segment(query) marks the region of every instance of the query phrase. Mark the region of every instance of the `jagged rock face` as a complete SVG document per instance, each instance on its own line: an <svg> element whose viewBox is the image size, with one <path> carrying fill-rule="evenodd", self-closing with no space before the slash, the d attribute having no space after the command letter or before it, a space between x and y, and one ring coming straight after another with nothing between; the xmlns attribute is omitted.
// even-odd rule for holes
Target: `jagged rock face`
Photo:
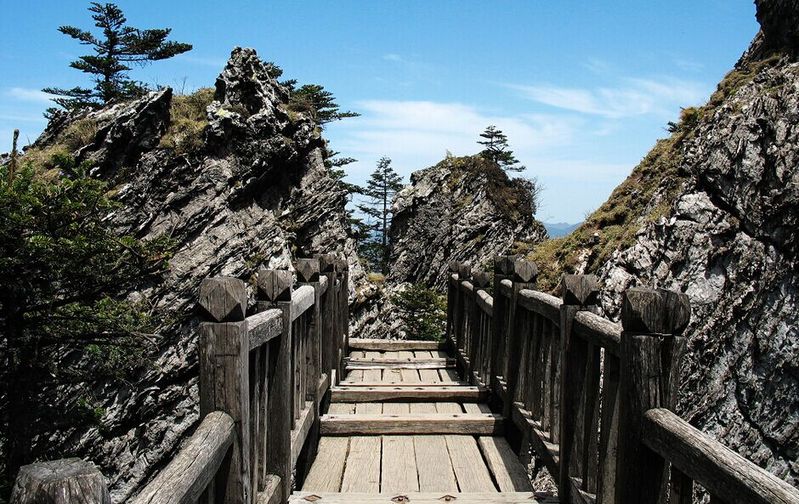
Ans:
<svg viewBox="0 0 799 504"><path fill-rule="evenodd" d="M324 167L321 150L323 142L314 123L300 115L291 120L284 110L287 94L268 74L265 66L251 49L236 49L216 83L215 101L208 107L208 121L203 148L180 156L168 149L156 147L170 120L170 89L153 93L135 102L91 114L101 124L94 142L78 150L77 155L101 168L98 174L110 178L122 207L112 216L119 230L145 239L167 234L177 244L165 278L130 296L146 300L156 308L163 323L153 363L134 384L110 383L94 391L106 412L102 428L58 434L46 441L98 463L108 478L114 500L121 503L134 494L139 486L175 454L183 437L198 421L196 331L195 303L200 282L207 276L227 275L249 280L259 263L271 268L291 267L292 258L334 251L351 261L351 276L356 284L363 275L353 241L347 236L346 193Z"/></svg>
<svg viewBox="0 0 799 504"><path fill-rule="evenodd" d="M692 321L687 331L689 350L683 366L679 414L738 452L795 485L799 484L799 335L799 286L796 230L799 222L799 67L795 60L793 46L782 46L784 56L771 64L758 66L752 59L764 54L763 39L785 43L794 35L799 6L795 1L756 2L763 31L738 67L754 66L758 72L699 123L694 133L681 144L682 168L688 175L668 215L641 228L633 246L619 251L598 271L604 285L603 310L617 317L622 290L633 285L660 286L688 293L692 306Z"/></svg>
<svg viewBox="0 0 799 504"><path fill-rule="evenodd" d="M779 50L795 52L799 47L799 0L754 0L757 7L757 19L761 26L761 32L767 48L773 50Z"/></svg>
<svg viewBox="0 0 799 504"><path fill-rule="evenodd" d="M473 267L485 269L492 263L495 256L512 252L518 243L536 244L546 239L546 232L542 224L533 218L532 209L521 194L515 191L511 182L495 167L477 157L447 159L435 166L412 174L411 185L398 193L393 204L394 216L390 232L392 244L390 280L396 282L420 282L443 290L446 285L449 260L468 261Z"/></svg>

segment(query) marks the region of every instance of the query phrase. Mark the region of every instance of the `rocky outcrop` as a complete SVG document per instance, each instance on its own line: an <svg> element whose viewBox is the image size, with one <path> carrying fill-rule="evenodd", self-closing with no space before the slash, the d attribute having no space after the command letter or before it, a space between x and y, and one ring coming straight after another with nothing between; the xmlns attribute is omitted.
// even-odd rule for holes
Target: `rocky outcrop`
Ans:
<svg viewBox="0 0 799 504"><path fill-rule="evenodd" d="M510 179L495 165L476 156L464 158L448 158L435 166L413 173L410 185L396 195L393 206L394 214L390 234L392 244L390 282L420 282L441 289L445 289L449 260L469 262L474 266L486 269L496 255L516 252L520 243L534 244L546 239L546 232L542 224L533 218L534 204L524 181Z"/></svg>
<svg viewBox="0 0 799 504"><path fill-rule="evenodd" d="M796 59L795 42L799 1L756 1L762 29L751 48L721 84L709 103L684 115L675 135L663 142L588 222L547 257L562 264L577 263L575 269L598 273L604 288L601 307L610 317L618 317L622 290L635 285L664 287L687 293L692 303L692 321L688 329L689 351L683 367L679 414L751 460L795 485L799 484L799 298L799 250L796 235L799 215L799 64ZM609 242L616 248L602 262L590 259L602 256ZM590 245L585 238L596 231L601 243ZM631 229L630 239L612 242L612 238ZM641 210L635 215L627 215L619 203ZM653 178L651 168L659 165L666 176Z"/></svg>
<svg viewBox="0 0 799 504"><path fill-rule="evenodd" d="M518 252L520 247L538 243L546 238L546 232L542 224L533 218L535 206L528 182L521 179L512 180L497 166L478 156L458 158L449 157L432 167L411 174L411 184L397 194L393 203L394 214L390 230L391 244L391 269L384 284L367 286L362 289L351 320L351 332L367 337L384 338L401 338L406 336L390 298L411 283L420 283L441 292L445 291L449 262L454 260L468 262L476 268L491 271L494 257L498 255Z"/></svg>
<svg viewBox="0 0 799 504"><path fill-rule="evenodd" d="M96 166L96 175L111 180L116 199L122 204L111 218L119 230L145 239L167 235L176 246L165 277L129 295L152 305L163 322L151 364L134 384L108 383L92 391L104 413L100 428L56 433L46 442L96 462L108 477L114 501L123 502L158 468L168 461L198 420L195 303L200 281L210 275L228 275L248 280L260 263L272 268L291 267L292 258L334 251L349 260L354 284L362 277L354 242L348 237L348 224L345 212L346 193L330 175L322 160L323 143L317 125L302 114L287 114L287 93L269 74L253 50L236 48L217 81L213 102L207 107L207 123L198 149L182 154L158 146L171 121L171 90L165 89L131 103L118 105L83 117L98 124L94 140L74 151L77 157ZM53 143L58 136L55 125L50 131Z"/></svg>

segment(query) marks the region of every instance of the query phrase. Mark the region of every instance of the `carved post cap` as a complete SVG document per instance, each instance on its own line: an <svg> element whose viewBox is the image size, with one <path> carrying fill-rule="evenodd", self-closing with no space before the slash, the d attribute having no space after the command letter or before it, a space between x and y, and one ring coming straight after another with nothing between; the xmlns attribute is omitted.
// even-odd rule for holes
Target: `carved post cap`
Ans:
<svg viewBox="0 0 799 504"><path fill-rule="evenodd" d="M471 276L471 265L467 262L463 262L459 264L458 273L458 279L462 281L465 280L469 280Z"/></svg>
<svg viewBox="0 0 799 504"><path fill-rule="evenodd" d="M596 275L581 275L565 274L562 279L562 297L564 305L574 305L583 306L594 305L598 303L599 291L599 284Z"/></svg>
<svg viewBox="0 0 799 504"><path fill-rule="evenodd" d="M241 280L231 277L215 277L204 279L200 285L199 304L202 312L214 322L232 322L245 320L247 303L247 292L245 283Z"/></svg>
<svg viewBox="0 0 799 504"><path fill-rule="evenodd" d="M291 301L291 297L293 281L293 276L291 272L286 270L269 270L262 266L258 271L257 278L257 286L259 298L272 303L283 301Z"/></svg>
<svg viewBox="0 0 799 504"><path fill-rule="evenodd" d="M687 295L673 291L662 289L653 289L636 287L628 289L624 292L622 307L621 318L623 328L625 332L667 334L680 335L690 321L690 302Z"/></svg>
<svg viewBox="0 0 799 504"><path fill-rule="evenodd" d="M77 458L71 458L25 465L21 467L14 485L10 501L11 504L28 504L41 503L66 504L72 502L79 502L89 504L111 504L111 499L103 476L94 464Z"/></svg>
<svg viewBox="0 0 799 504"><path fill-rule="evenodd" d="M327 273L335 272L336 261L336 257L332 254L320 254L318 258L320 268L320 272Z"/></svg>
<svg viewBox="0 0 799 504"><path fill-rule="evenodd" d="M533 262L522 259L516 259L513 263L512 273L514 282L518 282L529 283L534 282L538 274L537 266Z"/></svg>
<svg viewBox="0 0 799 504"><path fill-rule="evenodd" d="M494 267L494 272L503 275L508 276L513 274L515 261L518 259L518 255L502 255L495 258Z"/></svg>
<svg viewBox="0 0 799 504"><path fill-rule="evenodd" d="M298 277L298 281L304 283L318 282L320 274L320 264L319 260L302 258L296 260L295 267Z"/></svg>
<svg viewBox="0 0 799 504"><path fill-rule="evenodd" d="M472 275L472 282L475 287L479 289L483 289L489 284L490 278L487 272L481 271L475 271Z"/></svg>
<svg viewBox="0 0 799 504"><path fill-rule="evenodd" d="M460 261L452 260L448 262L448 268L450 273L458 273L460 265Z"/></svg>

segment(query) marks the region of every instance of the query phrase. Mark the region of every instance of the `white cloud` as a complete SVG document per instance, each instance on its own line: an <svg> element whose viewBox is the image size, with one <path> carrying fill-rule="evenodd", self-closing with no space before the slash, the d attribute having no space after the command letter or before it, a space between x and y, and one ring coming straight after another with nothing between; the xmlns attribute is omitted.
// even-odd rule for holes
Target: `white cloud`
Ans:
<svg viewBox="0 0 799 504"><path fill-rule="evenodd" d="M393 53L387 53L389 54L384 54L382 57L383 60L395 62L402 62L405 60L400 55Z"/></svg>
<svg viewBox="0 0 799 504"><path fill-rule="evenodd" d="M600 87L595 89L562 87L551 85L523 85L511 84L506 86L517 91L524 97L549 106L588 115L593 115L614 119L646 115L671 116L678 107L693 105L706 98L708 90L702 84L670 77L655 78L623 78L617 87Z"/></svg>
<svg viewBox="0 0 799 504"><path fill-rule="evenodd" d="M23 101L40 102L49 102L54 96L37 89L14 87L7 90L6 94L10 97Z"/></svg>

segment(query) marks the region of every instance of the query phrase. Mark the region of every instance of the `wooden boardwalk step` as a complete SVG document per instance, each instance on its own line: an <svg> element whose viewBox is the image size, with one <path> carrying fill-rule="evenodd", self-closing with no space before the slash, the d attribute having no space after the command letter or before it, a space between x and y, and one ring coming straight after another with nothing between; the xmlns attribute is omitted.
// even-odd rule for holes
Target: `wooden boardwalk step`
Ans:
<svg viewBox="0 0 799 504"><path fill-rule="evenodd" d="M361 382L347 379L341 382L341 385L352 388L367 388L371 387L376 388L391 388L399 386L428 387L444 387L467 386L471 386L470 383L463 381L451 381L429 382L410 382L404 383L399 381L395 382L386 381L384 382L377 382L373 381L367 382Z"/></svg>
<svg viewBox="0 0 799 504"><path fill-rule="evenodd" d="M444 344L433 341L411 340L396 340L374 339L350 338L348 341L349 350L388 351L439 350L444 348Z"/></svg>
<svg viewBox="0 0 799 504"><path fill-rule="evenodd" d="M362 493L294 492L288 502L294 504L307 504L311 503L324 504L394 504L398 503L421 504L439 504L450 502L457 504L558 504L558 500L552 497L538 496L532 492L486 493L467 493L423 492L371 494Z"/></svg>
<svg viewBox="0 0 799 504"><path fill-rule="evenodd" d="M365 387L361 386L337 386L331 388L331 402L367 402L390 401L410 401L419 402L432 401L477 402L485 400L488 395L488 390L482 387L470 386L437 386L394 385L390 386Z"/></svg>
<svg viewBox="0 0 799 504"><path fill-rule="evenodd" d="M504 419L501 415L491 414L471 414L467 413L453 414L417 414L397 415L375 414L357 414L339 415L326 414L321 417L321 435L368 435L401 434L411 435L422 434L458 434L481 435L502 435Z"/></svg>
<svg viewBox="0 0 799 504"><path fill-rule="evenodd" d="M347 369L382 369L387 368L410 369L434 369L453 368L457 365L455 359L449 358L437 358L433 357L429 358L401 357L397 358L375 357L349 357L345 360Z"/></svg>

